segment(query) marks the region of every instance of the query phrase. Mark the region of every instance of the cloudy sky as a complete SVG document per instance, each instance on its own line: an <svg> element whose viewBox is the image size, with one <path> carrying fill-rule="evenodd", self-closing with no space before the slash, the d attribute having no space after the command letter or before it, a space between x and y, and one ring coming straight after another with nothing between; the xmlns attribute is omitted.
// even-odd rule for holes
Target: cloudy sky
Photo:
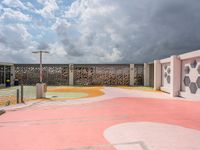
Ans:
<svg viewBox="0 0 200 150"><path fill-rule="evenodd" d="M200 49L200 0L0 0L0 62L29 63L33 63L38 62L38 56L30 52L37 50L47 50L51 53L45 56L44 61L47 63L141 63L151 61L154 59L167 57L173 54L177 54L193 50Z"/></svg>

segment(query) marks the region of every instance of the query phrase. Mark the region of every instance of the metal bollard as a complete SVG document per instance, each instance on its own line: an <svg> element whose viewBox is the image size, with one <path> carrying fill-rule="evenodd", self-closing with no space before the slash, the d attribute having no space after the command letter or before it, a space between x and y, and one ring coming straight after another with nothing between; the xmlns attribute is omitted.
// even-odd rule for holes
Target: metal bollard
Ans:
<svg viewBox="0 0 200 150"><path fill-rule="evenodd" d="M21 85L21 103L24 103L24 99L22 98L24 98L24 94L23 85Z"/></svg>
<svg viewBox="0 0 200 150"><path fill-rule="evenodd" d="M17 89L17 105L19 102L19 89Z"/></svg>

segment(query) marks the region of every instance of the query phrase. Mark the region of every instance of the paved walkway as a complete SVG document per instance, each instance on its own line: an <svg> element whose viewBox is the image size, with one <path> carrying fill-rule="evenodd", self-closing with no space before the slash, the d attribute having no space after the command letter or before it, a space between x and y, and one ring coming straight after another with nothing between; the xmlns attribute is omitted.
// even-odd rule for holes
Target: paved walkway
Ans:
<svg viewBox="0 0 200 150"><path fill-rule="evenodd" d="M110 99L122 97L135 97L140 98L138 97L147 98L151 98L167 100L182 100L184 101L186 99L178 98L171 98L170 95L162 92L151 92L139 90L134 90L122 88L118 88L114 87L115 88L109 87L105 87L101 90L105 93L101 96L83 98L74 100L75 99L67 99L66 101L60 100L52 101L54 100L38 101L29 101L25 103L27 104L9 105L11 106L2 107L0 108L7 110L14 110L33 106L38 107L49 106L54 105L52 106L59 105L65 105L84 104L96 102L103 101Z"/></svg>
<svg viewBox="0 0 200 150"><path fill-rule="evenodd" d="M87 149L96 150L168 150L200 150L200 103L198 102L187 101L180 98L172 99L166 93L152 92L148 92L116 88L104 88L105 95L88 99L61 101L42 101L37 103L33 103L29 105L10 107L5 114L0 116L0 149L5 150L89 150Z"/></svg>

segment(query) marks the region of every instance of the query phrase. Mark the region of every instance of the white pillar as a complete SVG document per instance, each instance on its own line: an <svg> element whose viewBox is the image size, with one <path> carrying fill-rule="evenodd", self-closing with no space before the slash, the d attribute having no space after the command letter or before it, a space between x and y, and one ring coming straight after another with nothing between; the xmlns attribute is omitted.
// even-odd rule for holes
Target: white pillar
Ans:
<svg viewBox="0 0 200 150"><path fill-rule="evenodd" d="M134 76L135 78L134 69L134 64L130 64L130 86L134 86Z"/></svg>
<svg viewBox="0 0 200 150"><path fill-rule="evenodd" d="M150 86L150 71L149 73L150 69L150 68L149 64L145 63L144 64L144 86Z"/></svg>
<svg viewBox="0 0 200 150"><path fill-rule="evenodd" d="M69 85L72 86L74 85L74 65L73 64L69 64Z"/></svg>
<svg viewBox="0 0 200 150"><path fill-rule="evenodd" d="M162 84L161 79L162 72L161 68L161 64L159 60L154 60L154 90L160 90L161 84Z"/></svg>
<svg viewBox="0 0 200 150"><path fill-rule="evenodd" d="M171 82L170 95L173 97L179 96L181 85L181 60L176 56L171 56Z"/></svg>

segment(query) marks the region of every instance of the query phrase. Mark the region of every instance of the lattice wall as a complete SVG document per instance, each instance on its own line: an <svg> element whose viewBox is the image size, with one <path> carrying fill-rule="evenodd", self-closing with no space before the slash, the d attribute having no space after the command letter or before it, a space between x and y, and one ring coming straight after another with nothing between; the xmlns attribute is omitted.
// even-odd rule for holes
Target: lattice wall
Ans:
<svg viewBox="0 0 200 150"><path fill-rule="evenodd" d="M196 95L200 95L200 57L196 57L198 58L190 59L189 59L182 61L182 83L181 88L182 92L184 92L190 94Z"/></svg>
<svg viewBox="0 0 200 150"><path fill-rule="evenodd" d="M62 64L46 64L44 65L43 66L43 81L49 85L68 85L69 79L69 70L68 65ZM25 85L34 85L39 82L39 65L37 64L18 64L16 65L15 66L15 77L20 80L20 83L22 83Z"/></svg>
<svg viewBox="0 0 200 150"><path fill-rule="evenodd" d="M112 65L110 64L106 65L100 64L77 64L73 65L70 69L68 64L46 64L44 65L43 66L43 82L47 83L49 85L69 85L69 70L73 70L74 85L125 85L129 85L130 83L130 65L128 64L116 64ZM15 74L16 78L20 80L20 83L22 83L25 85L34 85L39 82L39 65L37 64L17 64L19 65L15 65ZM134 79L135 83L135 85L143 85L143 75L144 69L143 65L135 65L134 75L135 75Z"/></svg>
<svg viewBox="0 0 200 150"><path fill-rule="evenodd" d="M170 92L171 78L171 67L170 63L165 63L163 64L162 65L162 86L165 90L166 92Z"/></svg>
<svg viewBox="0 0 200 150"><path fill-rule="evenodd" d="M130 67L129 65L74 65L74 84L77 85L129 85Z"/></svg>

